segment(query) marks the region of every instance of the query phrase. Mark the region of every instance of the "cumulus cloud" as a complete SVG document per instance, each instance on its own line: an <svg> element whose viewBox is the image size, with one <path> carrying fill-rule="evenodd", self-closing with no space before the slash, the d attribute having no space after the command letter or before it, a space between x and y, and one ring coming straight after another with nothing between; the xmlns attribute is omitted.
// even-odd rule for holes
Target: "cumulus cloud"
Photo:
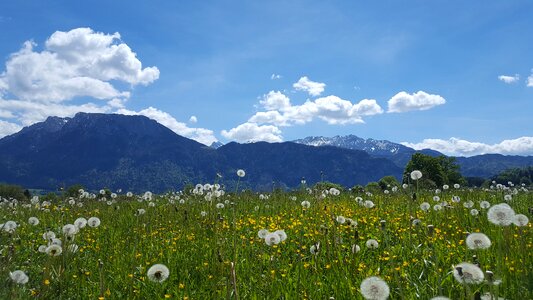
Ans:
<svg viewBox="0 0 533 300"><path fill-rule="evenodd" d="M402 91L393 96L388 102L388 113L392 113L396 112L399 113L411 111L416 110L427 110L433 107L447 103L445 99L439 95L429 94L423 91L419 91L413 94L409 94L406 92Z"/></svg>
<svg viewBox="0 0 533 300"><path fill-rule="evenodd" d="M195 140L206 145L211 145L212 143L217 141L212 130L207 129L203 128L193 128L189 127L184 123L178 121L168 113L162 111L152 107L148 108L137 112L125 109L121 109L116 112L120 114L131 115L142 115L152 119L163 125L167 127L173 131L178 134Z"/></svg>
<svg viewBox="0 0 533 300"><path fill-rule="evenodd" d="M189 123L193 123L191 124L197 123L197 117L193 115L193 117L192 115L189 119Z"/></svg>
<svg viewBox="0 0 533 300"><path fill-rule="evenodd" d="M434 149L447 155L460 156L469 156L482 154L495 153L510 155L533 155L533 137L521 137L516 139L506 140L496 144L488 144L477 142L473 142L453 137L447 140L439 139L425 139L419 143L414 143L404 142L401 144L418 150L425 149Z"/></svg>
<svg viewBox="0 0 533 300"><path fill-rule="evenodd" d="M0 74L0 118L11 119L25 126L45 120L48 116L71 117L78 112L97 113L119 113L131 115L144 115L157 121L179 134L196 140L207 145L217 140L211 130L200 128L190 128L167 113L152 107L137 112L126 109L125 105L130 96L130 90L121 90L115 86L117 82L125 83L132 87L139 85L148 85L159 78L159 71L157 67L143 67L141 62L128 45L122 42L120 33L108 34L96 32L89 28L77 28L67 32L57 31L48 38L42 51L35 50L36 44L31 41L25 42L21 49L9 56L6 62L6 70ZM13 133L22 129L19 124L0 120L0 137ZM86 103L77 104L68 103L74 99L86 100ZM190 121L194 123L197 119L193 116ZM85 98L98 101L91 102Z"/></svg>
<svg viewBox="0 0 533 300"><path fill-rule="evenodd" d="M517 82L519 79L519 74L515 74L514 76L502 75L498 76L498 78L499 80L505 82L503 83L509 84Z"/></svg>
<svg viewBox="0 0 533 300"><path fill-rule="evenodd" d="M255 142L259 141L274 142L280 142L283 140L281 135L281 131L278 127L271 125L259 125L255 123L250 122L246 122L228 131L224 129L221 133L225 138L239 142Z"/></svg>
<svg viewBox="0 0 533 300"><path fill-rule="evenodd" d="M267 111L258 112L247 121L249 122L263 124L272 124L278 126L290 126L294 124L302 125L311 121L316 118L322 119L329 124L347 124L364 123L362 117L383 113L383 109L377 104L376 100L370 99L364 99L357 103L353 103L333 95L325 97L318 98L313 101L308 100L301 105L292 105L289 98L280 92L271 91L260 100L260 103Z"/></svg>
<svg viewBox="0 0 533 300"><path fill-rule="evenodd" d="M297 82L293 84L293 88L309 93L309 95L314 96L318 96L324 91L326 84L324 83L316 82L309 80L308 76L303 76Z"/></svg>
<svg viewBox="0 0 533 300"><path fill-rule="evenodd" d="M529 87L533 87L533 74L531 75L527 78L527 86Z"/></svg>

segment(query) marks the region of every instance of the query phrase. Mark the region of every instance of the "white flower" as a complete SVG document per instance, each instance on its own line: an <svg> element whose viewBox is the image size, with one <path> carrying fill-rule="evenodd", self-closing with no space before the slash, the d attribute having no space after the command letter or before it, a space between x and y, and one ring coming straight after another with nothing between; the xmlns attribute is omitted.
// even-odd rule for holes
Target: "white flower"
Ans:
<svg viewBox="0 0 533 300"><path fill-rule="evenodd" d="M482 270L477 266L470 263L465 262L453 267L453 273L454 277L459 283L466 284L478 284L483 282L484 278L484 274Z"/></svg>
<svg viewBox="0 0 533 300"><path fill-rule="evenodd" d="M364 298L368 300L376 300L387 299L390 293L389 287L385 281L378 277L370 277L363 280L360 286L360 291Z"/></svg>
<svg viewBox="0 0 533 300"><path fill-rule="evenodd" d="M498 204L493 206L489 208L488 213L487 212L488 219L491 223L502 226L507 226L511 224L515 215L515 212L506 204L501 203L503 204Z"/></svg>
<svg viewBox="0 0 533 300"><path fill-rule="evenodd" d="M146 210L141 208L137 209L136 215L138 216L142 215L146 213Z"/></svg>
<svg viewBox="0 0 533 300"><path fill-rule="evenodd" d="M465 241L468 248L472 250L483 249L488 249L491 245L491 241L485 234L481 233L472 233L467 236L466 241Z"/></svg>
<svg viewBox="0 0 533 300"><path fill-rule="evenodd" d="M359 245L353 244L352 247L352 253L355 253L353 254L360 252L360 250L361 250Z"/></svg>
<svg viewBox="0 0 533 300"><path fill-rule="evenodd" d="M54 232L50 231L43 233L42 238L43 236L43 239L47 240L47 241L55 238L56 236Z"/></svg>
<svg viewBox="0 0 533 300"><path fill-rule="evenodd" d="M447 185L443 185L443 190L448 190L449 188L449 186Z"/></svg>
<svg viewBox="0 0 533 300"><path fill-rule="evenodd" d="M473 201L469 200L469 201L463 203L463 206L466 208L472 208L474 205Z"/></svg>
<svg viewBox="0 0 533 300"><path fill-rule="evenodd" d="M403 189L407 189L408 188L408 184L404 184L406 183L402 184L402 187Z"/></svg>
<svg viewBox="0 0 533 300"><path fill-rule="evenodd" d="M440 197L438 196L433 196L433 201L437 202L440 201Z"/></svg>
<svg viewBox="0 0 533 300"><path fill-rule="evenodd" d="M431 207L431 205L429 203L425 202L423 202L420 206L421 210L426 211L428 211Z"/></svg>
<svg viewBox="0 0 533 300"><path fill-rule="evenodd" d="M461 199L460 198L459 196L453 196L452 199L453 202L458 203L459 203Z"/></svg>
<svg viewBox="0 0 533 300"><path fill-rule="evenodd" d="M310 248L310 253L314 255L317 255L319 252L320 247L319 244L313 244Z"/></svg>
<svg viewBox="0 0 533 300"><path fill-rule="evenodd" d="M25 284L28 282L29 278L24 272L20 270L17 270L9 273L10 277L16 284Z"/></svg>
<svg viewBox="0 0 533 300"><path fill-rule="evenodd" d="M508 202L512 200L512 195L508 194L507 194L505 195L504 196L504 200Z"/></svg>
<svg viewBox="0 0 533 300"><path fill-rule="evenodd" d="M217 209L223 209L224 208L224 204L222 203L217 203L216 206Z"/></svg>
<svg viewBox="0 0 533 300"><path fill-rule="evenodd" d="M62 241L60 239L56 238L52 238L51 240L50 238L49 245L55 245L62 246Z"/></svg>
<svg viewBox="0 0 533 300"><path fill-rule="evenodd" d="M411 179L416 180L420 179L421 177L422 179L422 172L418 170L415 170L410 173L410 175Z"/></svg>
<svg viewBox="0 0 533 300"><path fill-rule="evenodd" d="M340 191L338 189L334 188L330 188L329 193L330 194L334 196L336 196L340 194Z"/></svg>
<svg viewBox="0 0 533 300"><path fill-rule="evenodd" d="M72 224L66 224L68 225L64 225L62 229L64 235L71 236L76 234L77 233L78 233L79 228L76 226Z"/></svg>
<svg viewBox="0 0 533 300"><path fill-rule="evenodd" d="M434 211L440 211L442 208L442 206L438 204L437 204L433 206Z"/></svg>
<svg viewBox="0 0 533 300"><path fill-rule="evenodd" d="M35 217L31 217L28 219L28 223L31 225L35 225L34 226L39 224L39 220Z"/></svg>
<svg viewBox="0 0 533 300"><path fill-rule="evenodd" d="M287 235L284 230L276 230L274 233L279 235L280 239L281 242L285 241L287 239Z"/></svg>
<svg viewBox="0 0 533 300"><path fill-rule="evenodd" d="M269 246L276 245L274 244L278 244L282 241L281 240L279 235L275 233L268 233L265 237L264 239L266 244Z"/></svg>
<svg viewBox="0 0 533 300"><path fill-rule="evenodd" d="M347 221L346 220L344 216L338 216L337 215L336 220L339 224L343 224Z"/></svg>
<svg viewBox="0 0 533 300"><path fill-rule="evenodd" d="M88 226L90 227L94 227L94 228L99 226L101 223L100 219L97 217L93 217L89 218L87 222L88 222Z"/></svg>
<svg viewBox="0 0 533 300"><path fill-rule="evenodd" d="M476 209L472 209L471 208L470 213L472 216L477 216L479 213L480 212Z"/></svg>
<svg viewBox="0 0 533 300"><path fill-rule="evenodd" d="M262 229L258 231L258 237L262 239L266 239L265 238L269 233L270 232L266 229Z"/></svg>
<svg viewBox="0 0 533 300"><path fill-rule="evenodd" d="M130 198L133 196L133 193L131 192L127 192L126 195L129 199Z"/></svg>
<svg viewBox="0 0 533 300"><path fill-rule="evenodd" d="M454 188L457 189L461 188L460 187L460 185L456 183L455 185L454 183Z"/></svg>
<svg viewBox="0 0 533 300"><path fill-rule="evenodd" d="M47 246L45 245L40 245L38 249L38 252L42 253L46 253Z"/></svg>
<svg viewBox="0 0 533 300"><path fill-rule="evenodd" d="M307 209L308 208L309 208L311 204L310 203L309 201L302 201L301 204L302 207Z"/></svg>
<svg viewBox="0 0 533 300"><path fill-rule="evenodd" d="M481 201L480 204L480 208L485 209L490 208L490 203L487 201Z"/></svg>
<svg viewBox="0 0 533 300"><path fill-rule="evenodd" d="M168 268L165 265L161 264L155 264L148 269L147 274L148 279L154 282L158 282L160 283L164 281L168 278L170 273Z"/></svg>
<svg viewBox="0 0 533 300"><path fill-rule="evenodd" d="M8 221L4 223L2 227L5 232L12 233L16 230L17 226L18 226L15 221Z"/></svg>
<svg viewBox="0 0 533 300"><path fill-rule="evenodd" d="M379 246L379 242L378 244L377 240L373 239L368 239L370 240L367 240L365 244L368 249L377 249Z"/></svg>
<svg viewBox="0 0 533 300"><path fill-rule="evenodd" d="M46 253L51 256L59 256L62 252L62 247L60 245L52 244L46 248Z"/></svg>
<svg viewBox="0 0 533 300"><path fill-rule="evenodd" d="M241 169L240 169L238 170L237 171L237 175L241 178L245 176L245 171Z"/></svg>
<svg viewBox="0 0 533 300"><path fill-rule="evenodd" d="M203 217L206 217L208 213L205 211L201 211L200 215Z"/></svg>
<svg viewBox="0 0 533 300"><path fill-rule="evenodd" d="M526 226L529 222L529 221L528 217L522 214L518 214L513 217L513 221L512 222L517 226Z"/></svg>
<svg viewBox="0 0 533 300"><path fill-rule="evenodd" d="M74 221L74 225L78 228L80 229L85 227L87 224L87 220L85 218L81 217L79 218L78 218Z"/></svg>
<svg viewBox="0 0 533 300"><path fill-rule="evenodd" d="M368 200L364 201L364 205L366 208L370 208L369 209L374 207L374 203L372 201Z"/></svg>

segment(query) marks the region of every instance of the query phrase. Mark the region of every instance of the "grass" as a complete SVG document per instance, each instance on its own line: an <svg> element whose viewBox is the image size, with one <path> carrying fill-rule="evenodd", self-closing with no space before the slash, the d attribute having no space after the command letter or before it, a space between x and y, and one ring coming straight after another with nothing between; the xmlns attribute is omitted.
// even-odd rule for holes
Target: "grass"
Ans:
<svg viewBox="0 0 533 300"><path fill-rule="evenodd" d="M67 200L45 206L19 203L15 206L5 204L0 207L0 224L12 219L19 225L13 233L0 230L0 299L237 299L364 299L359 291L361 282L367 277L378 276L387 282L390 288L390 299L428 299L440 295L455 299L471 299L476 294L491 293L507 299L533 299L533 236L530 223L523 227L494 225L487 220L487 211L479 207L479 201L488 200L492 205L504 202L504 192L458 189L438 195L453 207L424 212L420 208L421 202L429 202L433 207L433 192L419 192L416 202L411 199L411 194L401 190L395 193L355 194L344 192L337 196L321 196L322 191L274 192L264 199L253 193L226 194L207 202L204 195L155 195L151 201L122 195L110 201L75 199L81 206L69 204ZM487 282L477 285L463 286L452 277L453 266L463 262L477 262L483 271L491 270L502 284L492 285ZM101 226L81 228L71 242L61 235L63 225L72 224L79 217L99 217ZM38 251L39 245L48 245L41 235L50 229L63 241L63 254L54 258ZM492 246L486 250L469 250L464 243L468 232L483 232L492 240ZM269 246L257 236L259 229L284 230L289 238L277 245ZM509 203L517 213L527 214L533 199L531 192L519 191ZM147 270L158 262L170 268L170 277L160 284L147 279ZM8 273L21 269L30 277L27 284L15 284ZM473 217L463 203L472 200L480 215ZM337 223L336 218L340 215L357 221L357 226ZM356 196L375 202L375 207L368 209L358 203ZM368 239L376 239L380 246L376 249L369 249L364 245ZM28 224L28 217L37 217L41 223L35 226ZM320 244L318 255L311 254L310 246ZM67 251L70 243L79 247L76 253ZM308 200L312 205L306 210L301 205L302 200ZM360 245L361 251L353 254L353 245ZM454 195L462 198L458 204L451 201ZM216 203L226 203L223 209L216 208ZM413 225L412 218L420 219L419 225ZM144 214L137 214L142 207Z"/></svg>

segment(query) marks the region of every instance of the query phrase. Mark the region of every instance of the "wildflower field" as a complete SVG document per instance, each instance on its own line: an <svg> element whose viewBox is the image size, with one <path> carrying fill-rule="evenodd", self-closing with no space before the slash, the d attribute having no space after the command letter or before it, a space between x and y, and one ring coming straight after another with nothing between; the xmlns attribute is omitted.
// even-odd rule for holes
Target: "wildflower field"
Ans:
<svg viewBox="0 0 533 300"><path fill-rule="evenodd" d="M0 208L0 299L353 299L533 299L533 235L528 210L533 204L533 194L523 187L500 186L485 190L452 187L436 191L416 191L416 184L378 192L323 190L303 188L292 192L253 193L249 192L223 192L218 184L196 185L194 190L162 195L100 192L93 194L80 190L79 198L68 198L52 203L34 197L29 203L5 198Z"/></svg>

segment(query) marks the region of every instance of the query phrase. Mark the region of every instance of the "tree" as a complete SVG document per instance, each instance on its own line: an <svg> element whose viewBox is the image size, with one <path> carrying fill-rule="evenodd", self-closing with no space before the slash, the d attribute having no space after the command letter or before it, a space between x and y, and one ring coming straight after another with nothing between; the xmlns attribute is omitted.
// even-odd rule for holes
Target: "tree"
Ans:
<svg viewBox="0 0 533 300"><path fill-rule="evenodd" d="M410 181L410 173L414 170L420 170L424 176L420 180L420 184L425 187L440 187L446 184L453 184L457 183L462 185L466 185L466 181L459 171L460 167L456 162L455 157L448 157L444 156L434 157L420 153L413 154L404 171L403 178L403 182L406 183Z"/></svg>
<svg viewBox="0 0 533 300"><path fill-rule="evenodd" d="M27 198L22 187L15 185L4 184L0 184L0 197L6 198L7 199L11 198L16 199L20 201L27 200Z"/></svg>
<svg viewBox="0 0 533 300"><path fill-rule="evenodd" d="M385 190L390 189L395 186L399 188L400 184L394 176L385 176L378 181L378 183L382 190Z"/></svg>

